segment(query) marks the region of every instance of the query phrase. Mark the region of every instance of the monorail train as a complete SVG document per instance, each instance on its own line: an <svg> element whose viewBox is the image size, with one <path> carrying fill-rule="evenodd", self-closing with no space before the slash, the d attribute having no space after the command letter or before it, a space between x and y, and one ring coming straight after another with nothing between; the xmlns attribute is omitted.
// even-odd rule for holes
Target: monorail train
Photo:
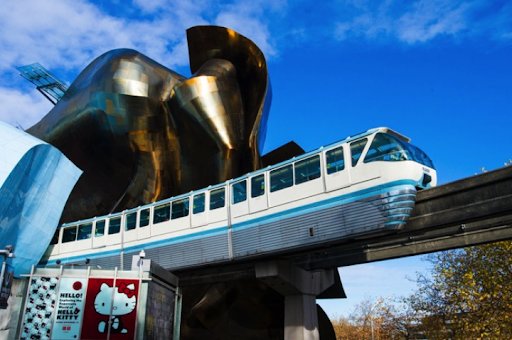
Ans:
<svg viewBox="0 0 512 340"><path fill-rule="evenodd" d="M318 247L354 238L399 230L404 227L413 209L417 190L434 186L437 180L436 171L429 157L422 151L409 143L409 139L387 128L376 128L289 160L210 187L121 212L60 225L40 265L49 266L61 263L79 263L89 258L91 265L99 265L104 268L123 267L133 255L144 249L147 257L168 269L191 267L212 263Z"/></svg>

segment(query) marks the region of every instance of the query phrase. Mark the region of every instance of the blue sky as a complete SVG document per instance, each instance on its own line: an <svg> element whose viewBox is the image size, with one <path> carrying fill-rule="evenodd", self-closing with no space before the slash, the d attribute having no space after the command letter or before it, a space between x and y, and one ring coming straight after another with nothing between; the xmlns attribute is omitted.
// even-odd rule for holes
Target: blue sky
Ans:
<svg viewBox="0 0 512 340"><path fill-rule="evenodd" d="M499 168L512 158L512 3L508 1L457 1L453 0L381 1L350 0L346 1L227 1L223 2L178 0L88 1L27 1L5 1L0 8L0 120L27 128L39 120L52 106L16 73L15 67L38 61L69 84L85 66L97 56L111 48L132 47L184 75L189 75L185 30L192 25L213 24L231 27L256 42L266 55L273 89L273 98L265 150L269 151L292 139L309 150L375 126L388 126L408 136L431 156L437 168L440 184L479 173L482 167L488 170ZM355 304L365 297L398 295L409 292L415 285L405 277L414 278L416 270L425 270L425 263L415 257L340 269L349 299L322 303L330 315L348 315Z"/></svg>

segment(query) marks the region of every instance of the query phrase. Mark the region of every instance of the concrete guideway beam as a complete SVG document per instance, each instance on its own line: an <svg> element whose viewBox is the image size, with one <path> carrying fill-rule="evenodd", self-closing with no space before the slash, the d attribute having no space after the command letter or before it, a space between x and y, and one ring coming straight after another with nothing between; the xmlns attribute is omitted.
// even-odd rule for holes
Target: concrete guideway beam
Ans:
<svg viewBox="0 0 512 340"><path fill-rule="evenodd" d="M399 232L387 235L380 235L348 240L316 250L291 255L287 259L307 269L318 269L352 265L421 254L444 250L512 239L512 166L460 180L430 189L418 192L415 208L407 225Z"/></svg>
<svg viewBox="0 0 512 340"><path fill-rule="evenodd" d="M297 266L290 262L282 261L270 261L255 264L255 270L256 278L260 279L284 296L298 294L305 294L317 296L335 283L335 276L334 269L325 269L313 271L307 271Z"/></svg>

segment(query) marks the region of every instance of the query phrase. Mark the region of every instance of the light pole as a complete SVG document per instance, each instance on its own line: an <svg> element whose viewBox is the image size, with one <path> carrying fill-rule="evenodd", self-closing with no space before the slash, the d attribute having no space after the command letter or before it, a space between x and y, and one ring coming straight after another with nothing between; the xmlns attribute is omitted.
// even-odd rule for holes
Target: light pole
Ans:
<svg viewBox="0 0 512 340"><path fill-rule="evenodd" d="M8 258L14 258L13 246L11 245L7 245L4 250L0 250L0 256L3 256L2 267L1 266L0 277L0 291L2 291L4 279L5 272Z"/></svg>
<svg viewBox="0 0 512 340"><path fill-rule="evenodd" d="M377 305L379 301L376 301L370 305L370 309L369 316L370 320L371 336L371 340L373 340L375 339L374 326L374 318L373 314Z"/></svg>

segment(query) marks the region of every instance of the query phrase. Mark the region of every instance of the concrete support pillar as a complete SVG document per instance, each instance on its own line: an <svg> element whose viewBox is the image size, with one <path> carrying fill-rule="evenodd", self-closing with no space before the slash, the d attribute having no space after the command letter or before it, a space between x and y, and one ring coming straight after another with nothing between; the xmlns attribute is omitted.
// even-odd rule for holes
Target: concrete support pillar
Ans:
<svg viewBox="0 0 512 340"><path fill-rule="evenodd" d="M276 261L269 261L271 262L260 263L255 266L256 277L264 282L272 288L282 294L285 298L284 333L284 340L319 340L318 320L316 302L316 297L335 283L335 274L333 269L329 270L307 271L288 262Z"/></svg>
<svg viewBox="0 0 512 340"><path fill-rule="evenodd" d="M304 340L319 340L318 322L316 303L316 299L315 295L301 294L285 296L285 303L284 336L285 340L291 339Z"/></svg>

